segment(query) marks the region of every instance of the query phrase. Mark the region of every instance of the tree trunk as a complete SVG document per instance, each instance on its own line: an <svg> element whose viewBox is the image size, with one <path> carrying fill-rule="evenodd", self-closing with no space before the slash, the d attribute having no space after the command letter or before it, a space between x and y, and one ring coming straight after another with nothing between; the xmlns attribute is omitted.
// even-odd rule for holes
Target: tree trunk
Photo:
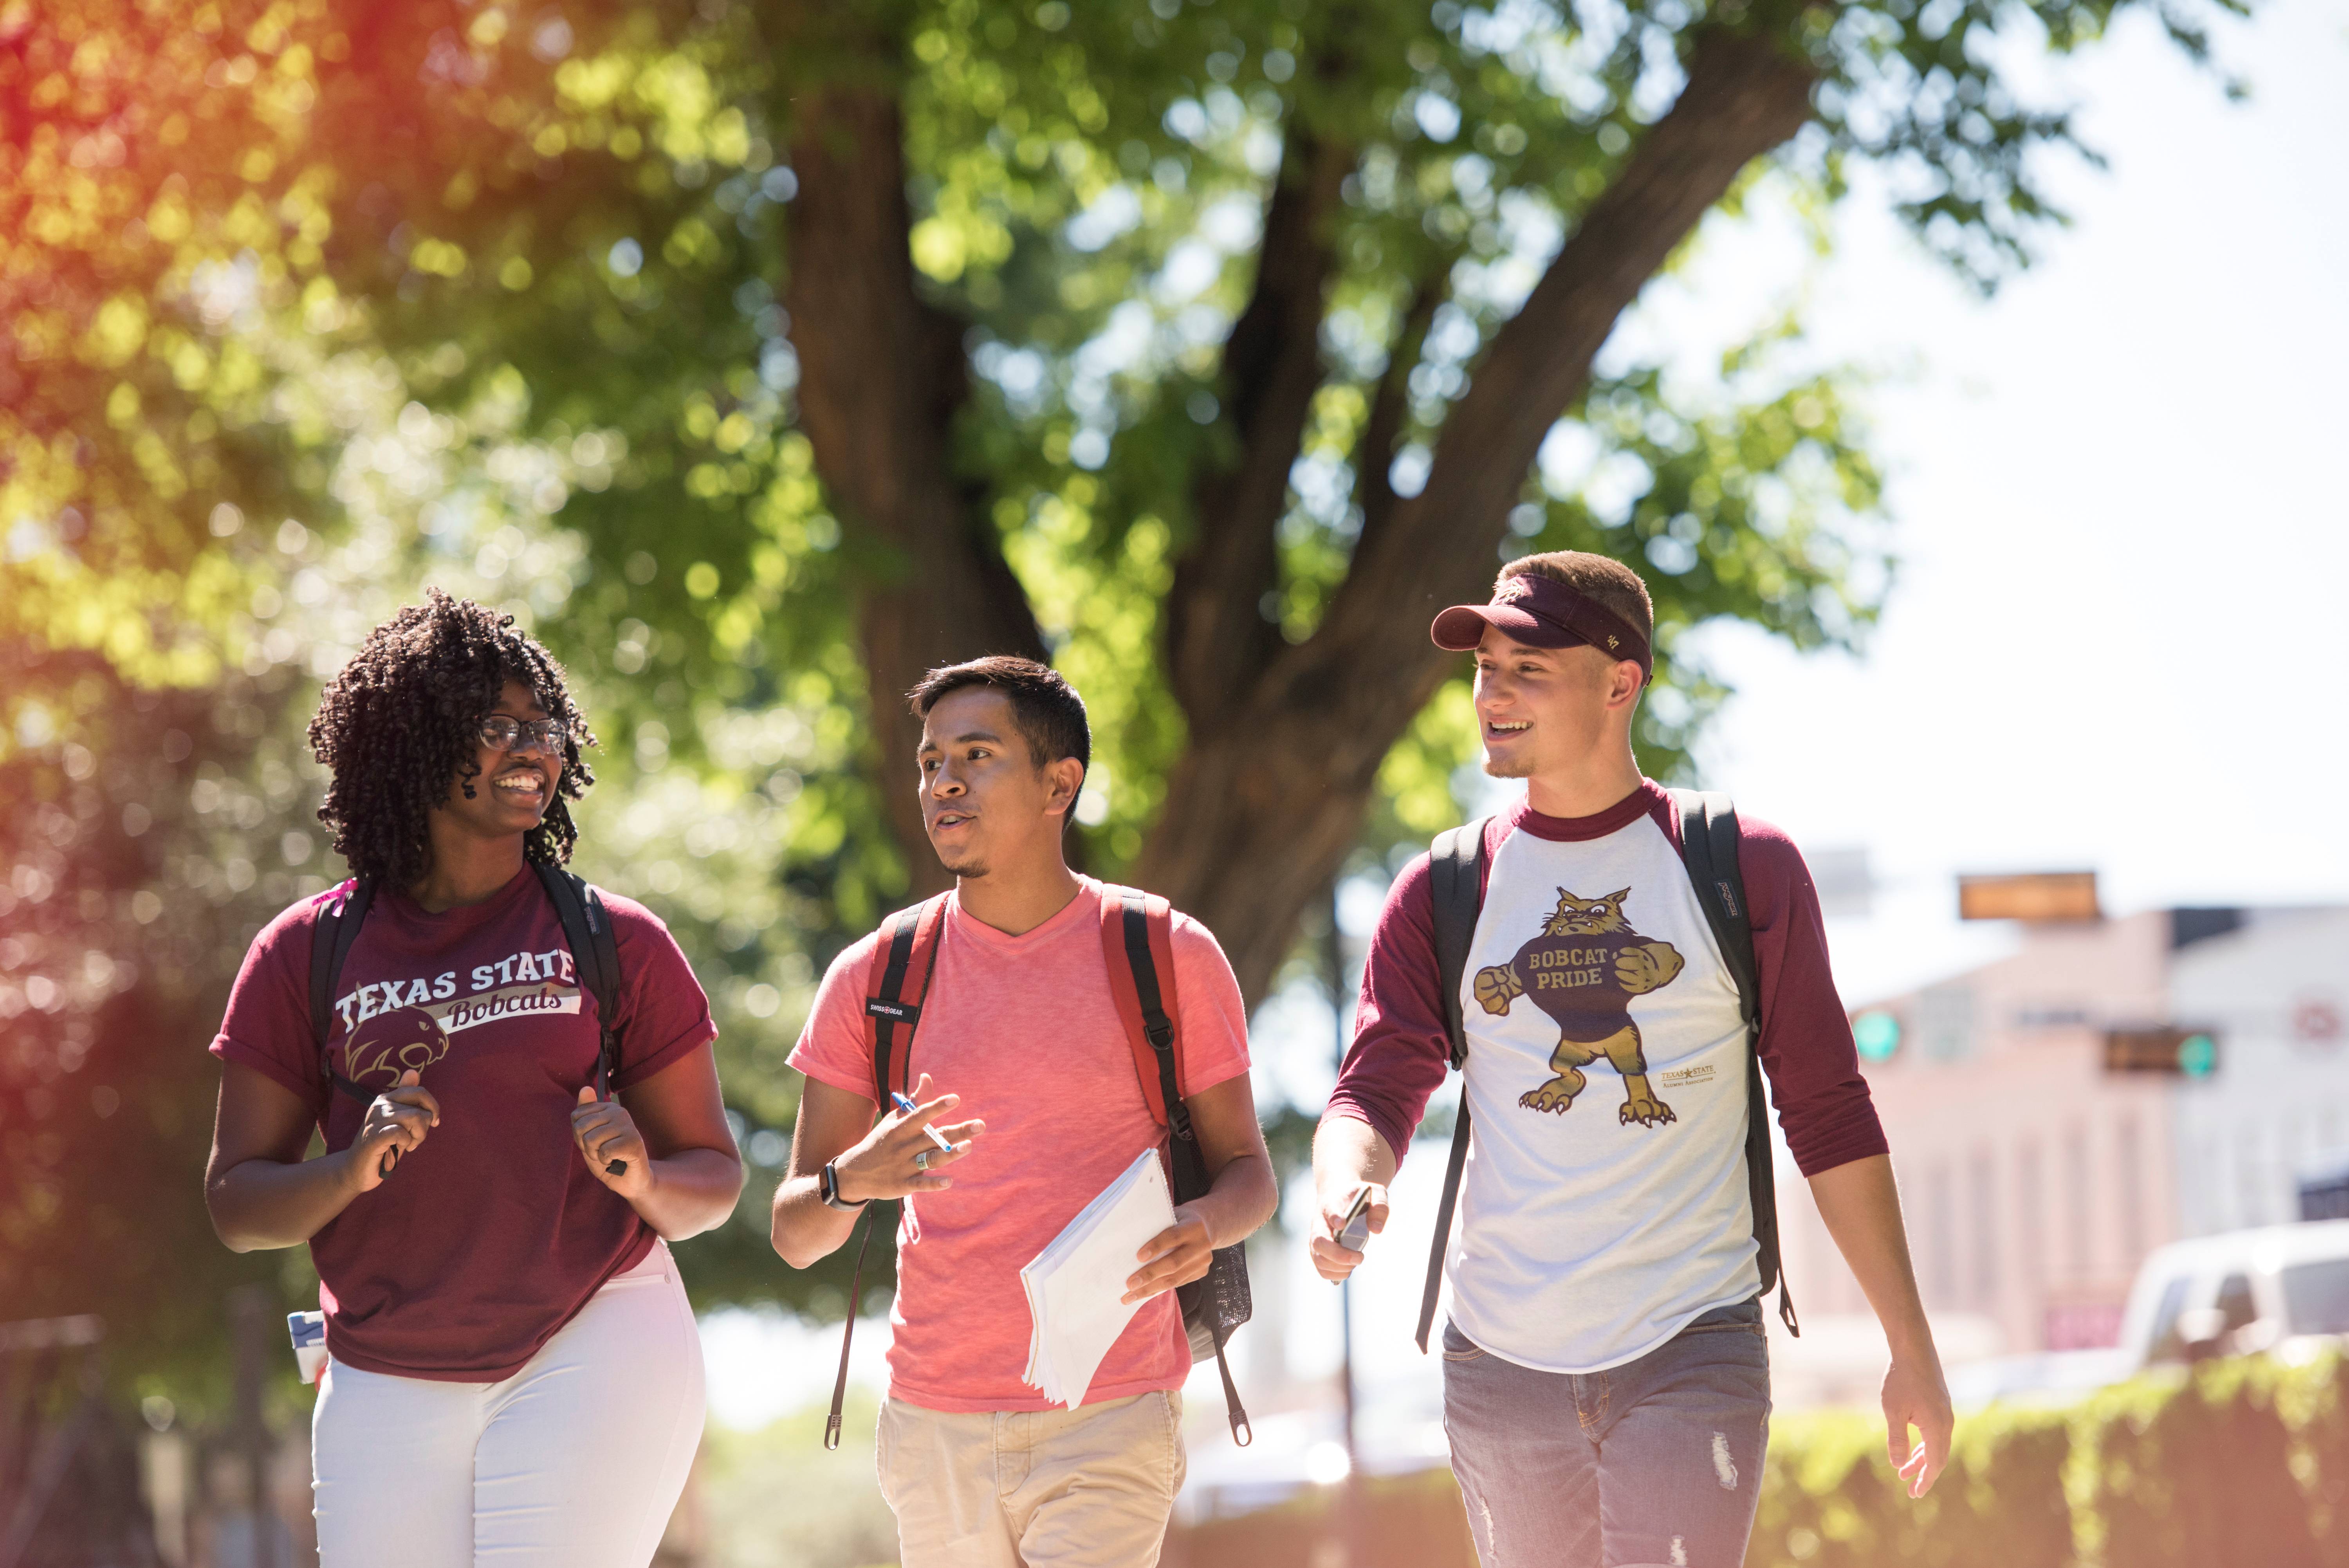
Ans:
<svg viewBox="0 0 2349 1568"><path fill-rule="evenodd" d="M968 390L961 324L920 297L911 263L899 105L886 84L857 82L804 86L792 99L791 156L801 187L791 210L789 275L783 296L801 366L800 418L832 504L843 514L844 548L857 551L858 610L879 779L891 828L905 856L916 896L940 889L949 881L927 846L916 794L919 727L902 697L932 667L992 653L1049 658L1024 592L1005 559L982 495L957 483L949 462L950 426Z"/></svg>
<svg viewBox="0 0 2349 1568"><path fill-rule="evenodd" d="M1807 117L1812 74L1767 40L1711 28L1699 35L1688 60L1688 84L1672 109L1641 139L1611 187L1592 206L1516 316L1498 331L1440 434L1428 483L1417 496L1392 501L1376 531L1365 536L1319 631L1265 664L1212 731L1199 732L1168 779L1164 809L1133 875L1216 930L1251 1005L1265 994L1308 903L1322 896L1358 836L1380 763L1454 665L1427 638L1432 615L1445 603L1483 599L1513 505L1546 433L1587 384L1592 359L1625 308L1746 165L1792 135Z"/></svg>

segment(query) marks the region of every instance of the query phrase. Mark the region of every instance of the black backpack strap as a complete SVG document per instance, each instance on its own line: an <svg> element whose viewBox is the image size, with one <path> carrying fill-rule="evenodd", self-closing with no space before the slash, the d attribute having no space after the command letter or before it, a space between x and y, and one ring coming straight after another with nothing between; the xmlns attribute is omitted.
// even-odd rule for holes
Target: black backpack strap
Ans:
<svg viewBox="0 0 2349 1568"><path fill-rule="evenodd" d="M595 889L583 879L553 863L538 862L533 866L556 911L574 958L582 989L594 998L597 1010L600 1036L596 1089L600 1097L610 1094L610 1083L619 1069L617 1017L620 970L614 928Z"/></svg>
<svg viewBox="0 0 2349 1568"><path fill-rule="evenodd" d="M329 1044L334 1019L334 995L337 981L369 908L375 888L373 877L357 877L343 898L321 908L314 922L309 981L309 1000L314 1038L319 1051L322 1075L333 1092L339 1092L365 1105L372 1102L376 1094L336 1070Z"/></svg>
<svg viewBox="0 0 2349 1568"><path fill-rule="evenodd" d="M876 1119L891 1110L888 1096L889 1064L894 1054L895 1031L901 1023L905 1031L905 1048L898 1059L908 1093L911 1087L910 1063L912 1044L943 940L943 930L935 933L915 1002L905 1001L905 984L918 932L926 916L942 919L944 894L902 911L893 919L880 996L867 999L865 1011L874 1023L874 1061ZM841 1354L823 1437L826 1450L838 1449L843 1418L844 1397L854 1329L861 1297L862 1274L873 1233L874 1203L868 1201L857 1223L860 1237L844 1319Z"/></svg>
<svg viewBox="0 0 2349 1568"><path fill-rule="evenodd" d="M1146 902L1143 894L1127 889L1121 897L1122 931L1125 956L1131 971L1147 1039L1156 1061L1161 1094L1173 1139L1178 1189L1186 1186L1185 1174L1199 1179L1200 1186L1186 1195L1178 1190L1176 1201L1185 1201L1204 1190L1205 1169L1187 1108L1180 1091L1174 1046L1175 1030L1164 1009L1161 986L1149 940Z"/></svg>
<svg viewBox="0 0 2349 1568"><path fill-rule="evenodd" d="M533 862L533 867L558 915L582 989L594 998L597 1011L599 1046L595 1089L599 1098L608 1097L619 1066L620 1033L617 1024L620 969L611 920L593 886L552 862ZM616 1158L606 1163L606 1174L625 1175L627 1161Z"/></svg>
<svg viewBox="0 0 2349 1568"><path fill-rule="evenodd" d="M1132 976L1146 1037L1156 1062L1162 1097L1170 1133L1170 1150L1174 1169L1174 1198L1178 1204L1206 1194L1212 1183L1180 1087L1175 1049L1175 1028L1164 1009L1162 989L1149 940L1147 904L1143 894L1129 889L1121 894L1121 925L1124 952ZM1229 1370L1224 1348L1225 1334L1217 1325L1208 1331L1226 1399L1227 1417L1237 1446L1247 1447L1252 1442L1252 1427ZM1177 1290L1186 1314L1207 1282L1204 1279Z"/></svg>
<svg viewBox="0 0 2349 1568"><path fill-rule="evenodd" d="M905 998L905 985L923 921L941 918L943 894L935 898L900 911L892 921L880 994L866 1000L865 1012L873 1021L873 1066L876 1115L888 1113L892 1057L897 1060L904 1086L909 1094L913 1081L910 1073L910 1047L936 960L937 941L933 941L921 981L920 997L909 1003ZM901 1025L905 1029L905 1048L901 1056L895 1050L895 1030Z"/></svg>
<svg viewBox="0 0 2349 1568"><path fill-rule="evenodd" d="M1758 1054L1760 1030L1759 989L1751 919L1739 859L1740 828L1733 801L1722 794L1673 789L1671 794L1681 821L1682 857L1692 887L1737 990L1747 1044L1748 1124L1745 1152L1761 1290L1765 1295L1775 1282L1780 1290L1779 1313L1790 1333L1799 1336L1799 1324L1782 1268L1775 1191L1775 1167L1768 1119L1768 1106Z"/></svg>
<svg viewBox="0 0 2349 1568"><path fill-rule="evenodd" d="M1430 849L1430 876L1434 941L1443 1012L1449 1037L1451 1065L1464 1070L1467 1048L1459 992L1481 906L1485 820L1481 819L1439 835ZM1416 1338L1423 1355L1426 1350L1441 1286L1444 1261L1453 1223L1470 1136L1470 1116L1464 1078L1433 1241Z"/></svg>

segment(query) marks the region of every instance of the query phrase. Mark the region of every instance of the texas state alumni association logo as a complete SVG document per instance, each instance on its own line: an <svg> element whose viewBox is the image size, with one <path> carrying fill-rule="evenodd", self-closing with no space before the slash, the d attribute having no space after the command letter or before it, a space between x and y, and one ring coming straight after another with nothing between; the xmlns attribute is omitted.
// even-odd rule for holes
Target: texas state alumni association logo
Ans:
<svg viewBox="0 0 2349 1568"><path fill-rule="evenodd" d="M1671 944L1643 937L1623 914L1630 887L1599 898L1584 898L1559 888L1557 907L1508 963L1484 968L1473 979L1474 997L1489 1015L1506 1016L1516 998L1526 995L1559 1027L1560 1040L1548 1064L1557 1075L1520 1096L1519 1106L1538 1112L1565 1113L1588 1083L1581 1068L1603 1057L1623 1078L1628 1097L1618 1112L1620 1123L1654 1127L1678 1119L1651 1090L1639 1028L1627 1011L1630 1000L1671 983L1686 962Z"/></svg>

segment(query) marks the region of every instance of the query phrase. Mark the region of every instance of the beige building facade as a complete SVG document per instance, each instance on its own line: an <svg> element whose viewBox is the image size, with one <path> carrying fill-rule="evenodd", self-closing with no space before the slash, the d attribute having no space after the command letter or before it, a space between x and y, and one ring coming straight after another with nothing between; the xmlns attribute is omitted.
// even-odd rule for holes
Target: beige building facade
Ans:
<svg viewBox="0 0 2349 1568"><path fill-rule="evenodd" d="M1892 1147L1923 1297L1956 1360L2111 1345L2136 1268L2150 1250L2173 1239L2296 1218L2296 1172L2349 1142L2349 1058L2342 1031L2349 999L2349 909L2153 911L2109 920L2029 926L2013 955L1935 984L1856 1009L1860 1035L1888 1055L1863 1064ZM1799 1305L1831 1334L1868 1309L1782 1152L1784 1249ZM2116 1032L2144 1039L2164 1029L2208 1035L2215 1058L2207 1074L2115 1070L2107 1043Z"/></svg>

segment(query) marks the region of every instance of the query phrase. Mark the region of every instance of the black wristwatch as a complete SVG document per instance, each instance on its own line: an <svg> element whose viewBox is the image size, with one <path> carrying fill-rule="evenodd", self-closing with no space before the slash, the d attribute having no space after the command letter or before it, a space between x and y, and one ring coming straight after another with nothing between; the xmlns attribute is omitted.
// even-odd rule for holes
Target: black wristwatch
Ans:
<svg viewBox="0 0 2349 1568"><path fill-rule="evenodd" d="M854 1210L861 1209L871 1200L846 1201L840 1195L838 1178L833 1162L827 1162L822 1168L819 1175L819 1194L823 1203L836 1210Z"/></svg>

